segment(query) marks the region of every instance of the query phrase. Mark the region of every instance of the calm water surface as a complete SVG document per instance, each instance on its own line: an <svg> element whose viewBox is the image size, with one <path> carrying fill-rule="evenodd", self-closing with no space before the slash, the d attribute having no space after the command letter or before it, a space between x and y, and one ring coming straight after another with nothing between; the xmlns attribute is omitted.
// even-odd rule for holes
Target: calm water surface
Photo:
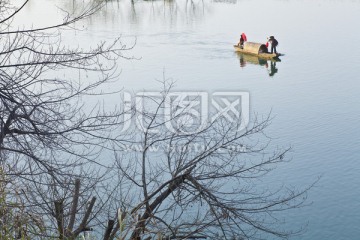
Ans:
<svg viewBox="0 0 360 240"><path fill-rule="evenodd" d="M118 1L109 1L106 8L86 22L86 30L76 32L75 39L82 44L91 44L103 40L110 40L121 35L124 43L130 45L136 40L135 48L126 54L140 59L130 61L120 60L121 73L120 84L126 91L159 90L160 85L155 81L163 79L163 75L176 81L176 90L213 92L218 91L249 91L251 98L251 111L266 115L271 111L274 120L266 132L275 139L271 142L275 146L292 146L293 150L289 156L292 161L277 168L274 172L275 179L291 186L306 186L321 176L320 182L309 193L310 206L285 214L288 226L300 226L307 223L307 229L304 235L292 239L360 239L360 82L359 72L360 60L360 34L358 30L360 19L360 1L311 0L221 1L137 1L132 5L130 0ZM273 35L279 40L278 51L286 54L276 65L277 72L271 77L271 64L259 63L257 59L243 59L233 51L232 44L236 43L241 32L246 32L249 41L266 42L266 36ZM48 9L50 2L38 0L26 10L27 17L33 16L40 21L51 18ZM71 9L76 5L76 1L57 0L58 6ZM63 37L74 40L74 34L69 33Z"/></svg>

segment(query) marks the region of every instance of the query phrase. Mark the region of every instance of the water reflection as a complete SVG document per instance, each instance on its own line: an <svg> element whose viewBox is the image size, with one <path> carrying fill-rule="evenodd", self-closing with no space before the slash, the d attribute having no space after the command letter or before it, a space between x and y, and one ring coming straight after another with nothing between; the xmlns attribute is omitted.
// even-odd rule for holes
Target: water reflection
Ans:
<svg viewBox="0 0 360 240"><path fill-rule="evenodd" d="M272 77L278 72L278 70L276 66L276 61L270 61L270 65L269 76Z"/></svg>
<svg viewBox="0 0 360 240"><path fill-rule="evenodd" d="M268 73L269 76L272 77L278 72L278 69L276 64L281 61L279 58L275 59L268 60L260 58L256 56L236 52L236 54L238 58L240 63L240 67L243 68L250 64L251 65L258 65L267 69Z"/></svg>
<svg viewBox="0 0 360 240"><path fill-rule="evenodd" d="M236 4L237 2L237 0L213 0L214 2L225 3Z"/></svg>
<svg viewBox="0 0 360 240"><path fill-rule="evenodd" d="M133 26L138 27L138 25L144 25L148 28L148 24L154 24L161 25L158 23L170 23L172 27L180 21L190 22L201 19L209 9L206 6L206 1L202 0L140 0L106 0L106 5L96 15L96 21L102 21L107 24L111 22L115 25L118 26L120 22L131 23ZM75 11L84 5L83 1L75 0L62 2L61 3L66 10ZM95 21L92 15L91 19Z"/></svg>

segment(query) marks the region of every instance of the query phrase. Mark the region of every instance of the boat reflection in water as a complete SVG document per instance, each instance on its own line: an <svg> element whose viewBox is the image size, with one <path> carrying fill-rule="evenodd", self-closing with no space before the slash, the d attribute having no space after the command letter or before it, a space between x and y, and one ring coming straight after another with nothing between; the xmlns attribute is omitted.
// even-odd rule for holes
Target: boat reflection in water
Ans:
<svg viewBox="0 0 360 240"><path fill-rule="evenodd" d="M258 65L266 68L270 77L273 77L278 71L278 67L277 69L276 63L282 61L278 58L274 59L266 59L260 58L257 56L236 52L240 62L240 67L243 68L247 66L248 64L253 65Z"/></svg>

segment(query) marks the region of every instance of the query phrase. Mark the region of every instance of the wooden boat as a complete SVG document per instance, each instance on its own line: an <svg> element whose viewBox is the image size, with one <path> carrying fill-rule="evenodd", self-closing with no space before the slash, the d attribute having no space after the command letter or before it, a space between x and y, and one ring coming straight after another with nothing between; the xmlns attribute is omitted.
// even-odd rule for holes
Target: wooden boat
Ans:
<svg viewBox="0 0 360 240"><path fill-rule="evenodd" d="M277 58L282 55L278 53L277 54L273 53L274 54L269 53L267 48L265 44L250 42L245 42L243 46L243 48L241 48L237 45L234 45L235 51L238 52L242 53L256 56L260 58L267 59L273 59Z"/></svg>

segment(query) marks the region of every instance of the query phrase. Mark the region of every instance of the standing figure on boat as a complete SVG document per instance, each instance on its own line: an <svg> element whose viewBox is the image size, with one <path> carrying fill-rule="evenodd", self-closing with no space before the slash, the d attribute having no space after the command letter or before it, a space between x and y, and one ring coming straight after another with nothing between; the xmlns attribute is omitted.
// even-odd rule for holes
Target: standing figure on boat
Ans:
<svg viewBox="0 0 360 240"><path fill-rule="evenodd" d="M244 43L246 40L247 42L247 38L245 34L246 33L242 33L240 37L240 42L239 40L238 46L242 49L243 49Z"/></svg>
<svg viewBox="0 0 360 240"><path fill-rule="evenodd" d="M271 45L271 54L273 53L277 54L276 48L278 44L278 41L273 37L275 36L270 36L268 39L268 41L266 45L267 47L269 42Z"/></svg>

